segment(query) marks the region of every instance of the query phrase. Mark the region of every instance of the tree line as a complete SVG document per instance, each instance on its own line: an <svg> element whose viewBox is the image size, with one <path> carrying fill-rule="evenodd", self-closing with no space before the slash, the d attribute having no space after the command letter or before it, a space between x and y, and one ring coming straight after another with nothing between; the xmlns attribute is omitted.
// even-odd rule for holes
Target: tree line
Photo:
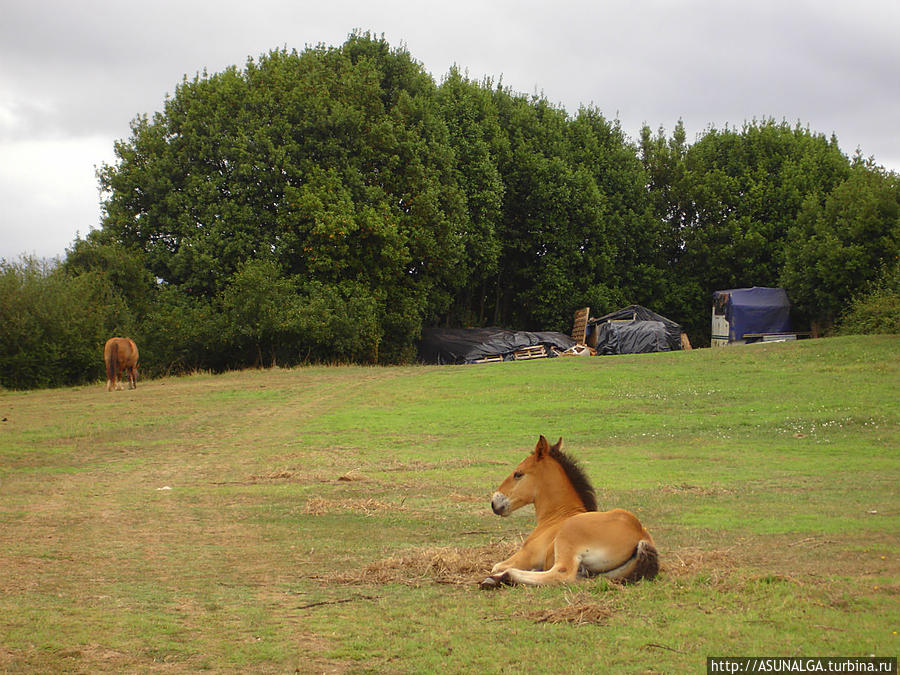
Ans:
<svg viewBox="0 0 900 675"><path fill-rule="evenodd" d="M742 128L708 129L690 144L680 122L670 134L645 127L634 142L593 106L569 113L540 96L522 96L491 80L473 81L454 67L439 83L409 53L367 33L353 33L342 46L273 51L244 65L183 80L158 113L133 119L130 138L115 143L116 162L97 171L105 207L100 228L76 240L58 265L26 259L0 262L0 385L22 387L77 383L99 376L99 347L109 334L127 334L139 341L144 369L154 373L310 362L398 363L415 360L417 339L423 326L499 326L569 332L575 308L589 305L597 315L637 302L682 323L695 344L708 343L711 291L742 286L785 286L801 321L829 329L867 298L876 316L858 320L868 329L885 330L882 306L891 306L900 246L900 179L867 159L843 155L835 138L772 119L747 122Z"/></svg>

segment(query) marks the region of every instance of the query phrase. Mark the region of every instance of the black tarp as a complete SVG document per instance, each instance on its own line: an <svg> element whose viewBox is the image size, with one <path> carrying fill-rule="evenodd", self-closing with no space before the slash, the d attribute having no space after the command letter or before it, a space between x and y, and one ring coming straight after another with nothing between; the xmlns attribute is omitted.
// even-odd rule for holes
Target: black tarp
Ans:
<svg viewBox="0 0 900 675"><path fill-rule="evenodd" d="M682 328L679 324L648 309L639 305L631 305L588 322L588 343L596 349L599 354L629 354L680 350L682 346L681 338Z"/></svg>
<svg viewBox="0 0 900 675"><path fill-rule="evenodd" d="M423 330L422 337L419 343L419 358L422 362L432 364L468 364L476 362L480 359L499 355L511 360L513 352L529 347L543 345L548 356L554 356L551 346L563 351L575 345L575 341L562 333L518 331L496 328L429 328Z"/></svg>
<svg viewBox="0 0 900 675"><path fill-rule="evenodd" d="M663 352L672 350L666 339L666 332L664 324L658 321L639 321L621 322L608 322L598 325L596 331L597 341L595 349L599 355Z"/></svg>

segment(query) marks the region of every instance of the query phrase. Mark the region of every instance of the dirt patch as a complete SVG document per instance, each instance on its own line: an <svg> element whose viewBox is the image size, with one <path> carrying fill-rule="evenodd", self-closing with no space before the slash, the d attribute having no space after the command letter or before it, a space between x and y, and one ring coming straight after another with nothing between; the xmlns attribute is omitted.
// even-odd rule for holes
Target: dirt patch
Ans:
<svg viewBox="0 0 900 675"><path fill-rule="evenodd" d="M452 493L448 497L449 501L456 503L472 503L487 504L490 500L490 496L486 496L482 494L477 495Z"/></svg>
<svg viewBox="0 0 900 675"><path fill-rule="evenodd" d="M262 474L251 474L242 480L214 483L218 485L253 485L267 483L294 483L303 484L326 483L366 482L371 480L356 469L352 469L340 475L328 474L317 472L313 473L286 468Z"/></svg>
<svg viewBox="0 0 900 675"><path fill-rule="evenodd" d="M664 494L689 494L701 496L714 496L730 494L735 490L722 487L705 486L701 486L685 483L674 485L658 485L657 492Z"/></svg>
<svg viewBox="0 0 900 675"><path fill-rule="evenodd" d="M388 511L400 512L408 509L401 504L368 498L329 499L321 497L313 497L308 499L303 509L303 513L307 515L320 516L328 513L343 512L361 513L367 516L373 516L379 512Z"/></svg>
<svg viewBox="0 0 900 675"><path fill-rule="evenodd" d="M719 549L685 548L666 552L662 555L661 566L661 573L676 578L694 577L701 573L705 574L713 584L731 575L739 567L739 563L733 553L733 549Z"/></svg>
<svg viewBox="0 0 900 675"><path fill-rule="evenodd" d="M339 482L368 482L368 478L355 469L353 469L340 476L336 479Z"/></svg>

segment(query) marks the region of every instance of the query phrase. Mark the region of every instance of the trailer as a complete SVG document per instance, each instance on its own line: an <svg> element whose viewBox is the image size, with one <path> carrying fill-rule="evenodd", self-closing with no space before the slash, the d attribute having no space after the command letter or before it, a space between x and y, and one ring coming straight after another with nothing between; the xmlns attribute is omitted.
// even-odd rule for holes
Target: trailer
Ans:
<svg viewBox="0 0 900 675"><path fill-rule="evenodd" d="M712 322L711 343L713 347L735 344L792 340L810 335L791 331L790 304L784 288L753 287L715 291L712 300Z"/></svg>

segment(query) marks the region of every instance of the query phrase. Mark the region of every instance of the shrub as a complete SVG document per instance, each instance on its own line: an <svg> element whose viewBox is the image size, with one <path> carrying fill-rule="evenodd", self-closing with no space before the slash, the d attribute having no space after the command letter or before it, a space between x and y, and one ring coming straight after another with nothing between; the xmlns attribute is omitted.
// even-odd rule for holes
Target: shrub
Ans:
<svg viewBox="0 0 900 675"><path fill-rule="evenodd" d="M108 337L125 331L129 322L129 315L123 301L103 276L91 272L69 277L57 262L24 257L18 262L0 261L0 359L0 385L14 389L81 384L101 376L103 371L102 346Z"/></svg>
<svg viewBox="0 0 900 675"><path fill-rule="evenodd" d="M900 262L896 262L893 267L883 274L870 290L855 299L841 320L838 331L841 334L900 334Z"/></svg>

